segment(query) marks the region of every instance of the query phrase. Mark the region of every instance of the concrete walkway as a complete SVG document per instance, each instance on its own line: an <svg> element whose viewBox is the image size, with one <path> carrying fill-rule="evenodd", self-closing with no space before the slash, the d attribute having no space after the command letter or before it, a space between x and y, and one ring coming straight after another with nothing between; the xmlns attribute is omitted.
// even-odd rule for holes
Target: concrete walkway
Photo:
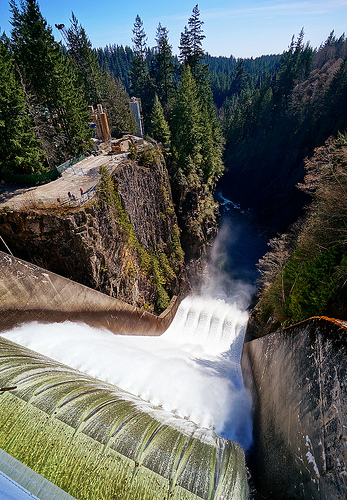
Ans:
<svg viewBox="0 0 347 500"><path fill-rule="evenodd" d="M10 186L0 186L0 209L6 207L17 210L21 210L24 208L37 208L56 205L72 204L81 205L90 199L94 194L101 177L99 173L99 166L104 165L110 174L127 156L127 152L115 155L102 154L98 156L91 155L80 162L66 169L58 179L49 183L37 186L26 187ZM68 192L72 194L72 198L68 198ZM84 190L81 196L80 189Z"/></svg>

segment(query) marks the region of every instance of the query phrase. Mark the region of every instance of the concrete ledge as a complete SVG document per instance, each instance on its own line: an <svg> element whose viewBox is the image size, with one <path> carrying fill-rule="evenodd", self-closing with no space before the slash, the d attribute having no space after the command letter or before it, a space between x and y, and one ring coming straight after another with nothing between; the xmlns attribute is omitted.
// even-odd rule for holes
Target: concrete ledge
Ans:
<svg viewBox="0 0 347 500"><path fill-rule="evenodd" d="M117 334L148 335L160 335L166 330L173 318L178 306L177 299L172 300L167 310L159 317L70 280L27 262L0 251L0 332L9 329L20 323L32 321L49 322L82 321L92 326L106 328Z"/></svg>
<svg viewBox="0 0 347 500"><path fill-rule="evenodd" d="M75 500L73 497L28 467L23 464L7 453L4 450L0 449L0 474L2 474L4 479L9 478L7 479L13 483L13 492L11 488L11 494L15 494L18 499L26 498L44 500L52 500L56 499L63 500ZM24 487L24 492L20 489Z"/></svg>

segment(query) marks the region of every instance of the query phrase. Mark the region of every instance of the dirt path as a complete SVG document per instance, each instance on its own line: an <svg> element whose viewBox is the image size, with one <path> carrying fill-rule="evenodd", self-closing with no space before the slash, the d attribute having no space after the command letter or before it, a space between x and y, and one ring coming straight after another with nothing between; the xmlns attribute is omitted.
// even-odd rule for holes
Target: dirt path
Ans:
<svg viewBox="0 0 347 500"><path fill-rule="evenodd" d="M111 155L103 154L97 156L92 155L78 163L66 169L58 179L49 183L37 186L28 187L8 186L0 186L0 208L7 207L20 210L24 208L64 204L70 203L81 205L90 199L94 194L101 177L99 173L99 166L104 165L110 173L115 169L117 165L127 157L127 153L110 156ZM70 191L71 198L67 195ZM84 190L82 195L80 189Z"/></svg>

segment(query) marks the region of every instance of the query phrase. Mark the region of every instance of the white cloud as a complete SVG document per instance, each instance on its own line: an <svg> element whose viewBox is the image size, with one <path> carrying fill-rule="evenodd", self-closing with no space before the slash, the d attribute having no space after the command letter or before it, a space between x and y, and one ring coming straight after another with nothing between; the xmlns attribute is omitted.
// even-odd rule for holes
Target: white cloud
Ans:
<svg viewBox="0 0 347 500"><path fill-rule="evenodd" d="M299 13L301 15L305 14L316 15L320 15L330 13L334 10L343 7L347 7L347 0L333 0L331 1L298 1L279 3L270 3L257 7L234 8L228 9L220 9L204 10L203 15L204 19L216 19L220 18L225 20L227 18L254 17L273 17Z"/></svg>

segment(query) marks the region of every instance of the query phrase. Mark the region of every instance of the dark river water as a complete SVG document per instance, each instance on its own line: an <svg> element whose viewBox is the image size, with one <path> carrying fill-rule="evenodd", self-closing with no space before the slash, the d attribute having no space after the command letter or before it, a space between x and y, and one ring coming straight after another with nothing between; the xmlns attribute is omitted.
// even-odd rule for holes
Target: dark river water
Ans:
<svg viewBox="0 0 347 500"><path fill-rule="evenodd" d="M261 226L254 214L240 207L224 197L220 191L216 195L216 200L220 203L221 219L217 238L211 248L207 275L201 292L216 298L221 298L227 301L234 301L238 297L236 301L242 309L247 307L256 291L256 282L258 277L257 262L267 251L270 231L265 227Z"/></svg>

